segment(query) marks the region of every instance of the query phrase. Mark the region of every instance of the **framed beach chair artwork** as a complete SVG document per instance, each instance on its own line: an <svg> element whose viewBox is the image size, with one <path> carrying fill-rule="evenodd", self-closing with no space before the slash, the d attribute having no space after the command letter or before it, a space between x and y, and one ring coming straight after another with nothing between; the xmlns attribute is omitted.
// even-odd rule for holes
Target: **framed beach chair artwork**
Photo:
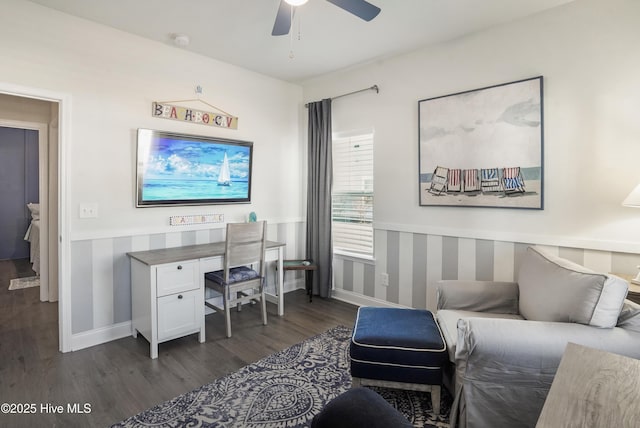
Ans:
<svg viewBox="0 0 640 428"><path fill-rule="evenodd" d="M543 209L543 134L543 76L526 79L425 99L418 101L419 131L419 201L420 206L485 207L498 208Z"/></svg>

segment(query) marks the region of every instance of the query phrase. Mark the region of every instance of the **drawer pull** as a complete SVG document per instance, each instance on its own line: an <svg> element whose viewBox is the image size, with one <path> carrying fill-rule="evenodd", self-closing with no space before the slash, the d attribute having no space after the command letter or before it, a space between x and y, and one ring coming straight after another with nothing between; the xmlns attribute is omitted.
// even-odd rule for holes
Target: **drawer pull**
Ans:
<svg viewBox="0 0 640 428"><path fill-rule="evenodd" d="M183 266L182 268L182 265L178 265L177 268L178 270L182 270Z"/></svg>
<svg viewBox="0 0 640 428"><path fill-rule="evenodd" d="M183 297L183 296L181 293L179 296L178 294L178 299L182 299Z"/></svg>

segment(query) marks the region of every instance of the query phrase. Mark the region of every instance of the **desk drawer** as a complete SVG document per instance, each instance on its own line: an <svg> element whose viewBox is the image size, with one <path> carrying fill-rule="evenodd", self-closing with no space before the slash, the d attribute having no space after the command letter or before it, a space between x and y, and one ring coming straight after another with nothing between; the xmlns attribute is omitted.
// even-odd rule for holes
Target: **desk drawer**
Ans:
<svg viewBox="0 0 640 428"><path fill-rule="evenodd" d="M188 261L186 262L172 263L158 266L156 273L157 295L159 297L200 288L199 273L199 266L197 261Z"/></svg>
<svg viewBox="0 0 640 428"><path fill-rule="evenodd" d="M203 317L204 305L204 298L201 290L193 290L191 291L165 296L157 299L158 333L158 341L163 341L199 331Z"/></svg>
<svg viewBox="0 0 640 428"><path fill-rule="evenodd" d="M223 256L215 256L201 259L200 262L201 270L206 273L221 270L223 269Z"/></svg>
<svg viewBox="0 0 640 428"><path fill-rule="evenodd" d="M277 261L279 257L279 249L283 247L275 247L273 248L266 249L265 254L265 260L268 261Z"/></svg>

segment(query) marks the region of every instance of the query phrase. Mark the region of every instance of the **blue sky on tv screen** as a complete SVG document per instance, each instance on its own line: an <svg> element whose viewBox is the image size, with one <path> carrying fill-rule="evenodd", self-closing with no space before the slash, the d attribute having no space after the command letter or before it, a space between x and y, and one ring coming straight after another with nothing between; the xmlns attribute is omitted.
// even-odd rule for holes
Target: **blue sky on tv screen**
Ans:
<svg viewBox="0 0 640 428"><path fill-rule="evenodd" d="M156 180L161 179L202 180L217 179L222 165L225 152L228 158L231 177L231 181L248 181L250 172L250 147L219 143L199 142L166 138L158 138L153 141L145 163L145 169L144 178Z"/></svg>

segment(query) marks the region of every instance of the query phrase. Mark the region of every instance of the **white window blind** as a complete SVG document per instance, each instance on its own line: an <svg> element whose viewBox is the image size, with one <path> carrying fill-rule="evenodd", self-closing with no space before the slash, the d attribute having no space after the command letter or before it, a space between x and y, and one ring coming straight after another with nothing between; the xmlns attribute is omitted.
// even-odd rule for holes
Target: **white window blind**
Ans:
<svg viewBox="0 0 640 428"><path fill-rule="evenodd" d="M373 153L373 134L366 134L343 138L333 138L333 175L332 208L333 244L334 250L340 250L355 253L369 255L373 254Z"/></svg>

